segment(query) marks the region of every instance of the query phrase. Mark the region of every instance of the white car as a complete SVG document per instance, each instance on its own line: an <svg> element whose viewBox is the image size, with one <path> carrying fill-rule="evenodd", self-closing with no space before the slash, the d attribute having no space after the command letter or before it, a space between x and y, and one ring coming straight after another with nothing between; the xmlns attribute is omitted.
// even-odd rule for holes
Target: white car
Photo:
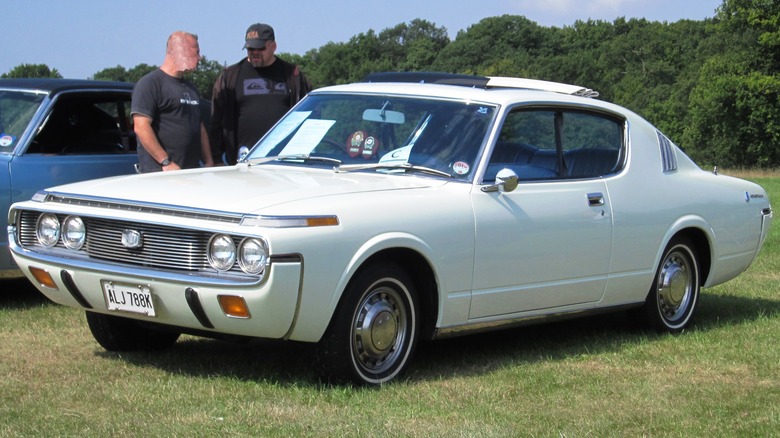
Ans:
<svg viewBox="0 0 780 438"><path fill-rule="evenodd" d="M317 89L300 102L236 166L117 177L61 186L39 192L32 200L14 204L9 213L9 239L13 256L26 275L51 301L85 310L94 338L107 350L153 349L172 346L182 332L211 337L267 338L316 343L321 370L329 376L375 386L393 380L408 367L418 341L605 311L626 311L652 328L676 333L690 324L703 288L723 283L743 272L758 255L773 217L767 193L756 184L701 169L661 132L629 110L594 98L598 93L582 87L534 80L412 73L371 75L365 82Z"/></svg>

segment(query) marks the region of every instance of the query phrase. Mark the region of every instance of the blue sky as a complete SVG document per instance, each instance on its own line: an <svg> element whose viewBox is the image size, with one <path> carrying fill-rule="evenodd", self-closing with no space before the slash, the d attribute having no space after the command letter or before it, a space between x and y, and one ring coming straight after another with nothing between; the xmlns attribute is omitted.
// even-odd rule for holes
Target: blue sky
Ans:
<svg viewBox="0 0 780 438"><path fill-rule="evenodd" d="M172 31L183 30L198 34L202 53L207 59L230 64L243 57L243 35L249 25L260 21L274 26L279 52L302 54L330 42L346 42L353 36L371 29L378 33L387 28L421 18L447 29L451 38L486 17L508 14L525 16L541 25L561 27L573 24L578 19L612 20L621 17L673 22L682 19L700 20L714 15L722 0L391 0L300 0L291 2L254 0L132 0L126 1L104 0L3 0L0 10L3 18L0 36L0 73L6 73L19 64L45 64L58 70L64 77L87 78L104 68L120 65L129 69L141 63L159 66L164 56L164 42Z"/></svg>

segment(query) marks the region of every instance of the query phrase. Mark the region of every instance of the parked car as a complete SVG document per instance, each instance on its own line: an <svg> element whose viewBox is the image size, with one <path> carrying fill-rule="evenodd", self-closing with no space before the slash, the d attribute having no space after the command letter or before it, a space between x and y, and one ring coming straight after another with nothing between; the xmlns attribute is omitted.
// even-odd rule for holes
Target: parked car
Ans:
<svg viewBox="0 0 780 438"><path fill-rule="evenodd" d="M132 84L83 80L41 78L37 79L0 79L0 187L0 207L5 213L13 202L30 199L37 191L47 187L78 181L134 172L136 160L134 134L129 122L129 113ZM0 239L0 277L23 277L9 254L6 233ZM8 223L1 223L4 230Z"/></svg>
<svg viewBox="0 0 780 438"><path fill-rule="evenodd" d="M67 185L39 192L32 200L15 204L9 212L11 249L23 272L54 302L84 310L93 337L108 351L171 347L182 332L211 337L267 338L314 343L323 374L372 386L393 380L406 369L419 341L606 311L625 311L657 331L678 332L690 325L703 289L722 283L742 273L757 256L774 218L766 192L757 184L702 170L659 130L626 108L595 99L596 92L582 87L534 80L426 74L375 74L364 82L316 89L300 102L235 166L113 178Z"/></svg>

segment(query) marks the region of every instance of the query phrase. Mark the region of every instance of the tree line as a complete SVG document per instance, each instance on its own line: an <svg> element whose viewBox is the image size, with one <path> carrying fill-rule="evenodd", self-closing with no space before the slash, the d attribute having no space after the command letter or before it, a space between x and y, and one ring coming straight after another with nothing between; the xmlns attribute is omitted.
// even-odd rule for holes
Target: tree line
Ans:
<svg viewBox="0 0 780 438"><path fill-rule="evenodd" d="M780 0L724 0L714 17L700 21L655 22L643 19L581 20L563 28L542 26L522 16L508 15L486 18L460 32L451 41L445 28L425 20L418 19L376 32L372 30L355 35L346 42L332 42L301 55L281 53L280 57L300 65L315 87L359 81L368 73L380 71L431 71L496 76L526 77L581 85L599 91L601 98L626 107L642 115L658 127L702 166L775 168L780 164ZM203 58L197 71L190 73L190 78L204 97L210 97L214 80L224 66L219 62ZM129 69L119 66L100 70L91 78L133 82L158 66L141 64ZM21 65L1 77L38 76L59 76L58 72L43 65Z"/></svg>

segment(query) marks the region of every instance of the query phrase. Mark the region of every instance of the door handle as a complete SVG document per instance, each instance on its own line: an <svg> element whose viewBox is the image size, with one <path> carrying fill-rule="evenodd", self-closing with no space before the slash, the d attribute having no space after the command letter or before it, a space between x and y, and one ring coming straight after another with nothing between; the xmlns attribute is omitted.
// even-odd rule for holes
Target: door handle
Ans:
<svg viewBox="0 0 780 438"><path fill-rule="evenodd" d="M587 194L589 206L594 207L599 206L603 206L605 203L604 197L602 193L590 193L588 194Z"/></svg>

